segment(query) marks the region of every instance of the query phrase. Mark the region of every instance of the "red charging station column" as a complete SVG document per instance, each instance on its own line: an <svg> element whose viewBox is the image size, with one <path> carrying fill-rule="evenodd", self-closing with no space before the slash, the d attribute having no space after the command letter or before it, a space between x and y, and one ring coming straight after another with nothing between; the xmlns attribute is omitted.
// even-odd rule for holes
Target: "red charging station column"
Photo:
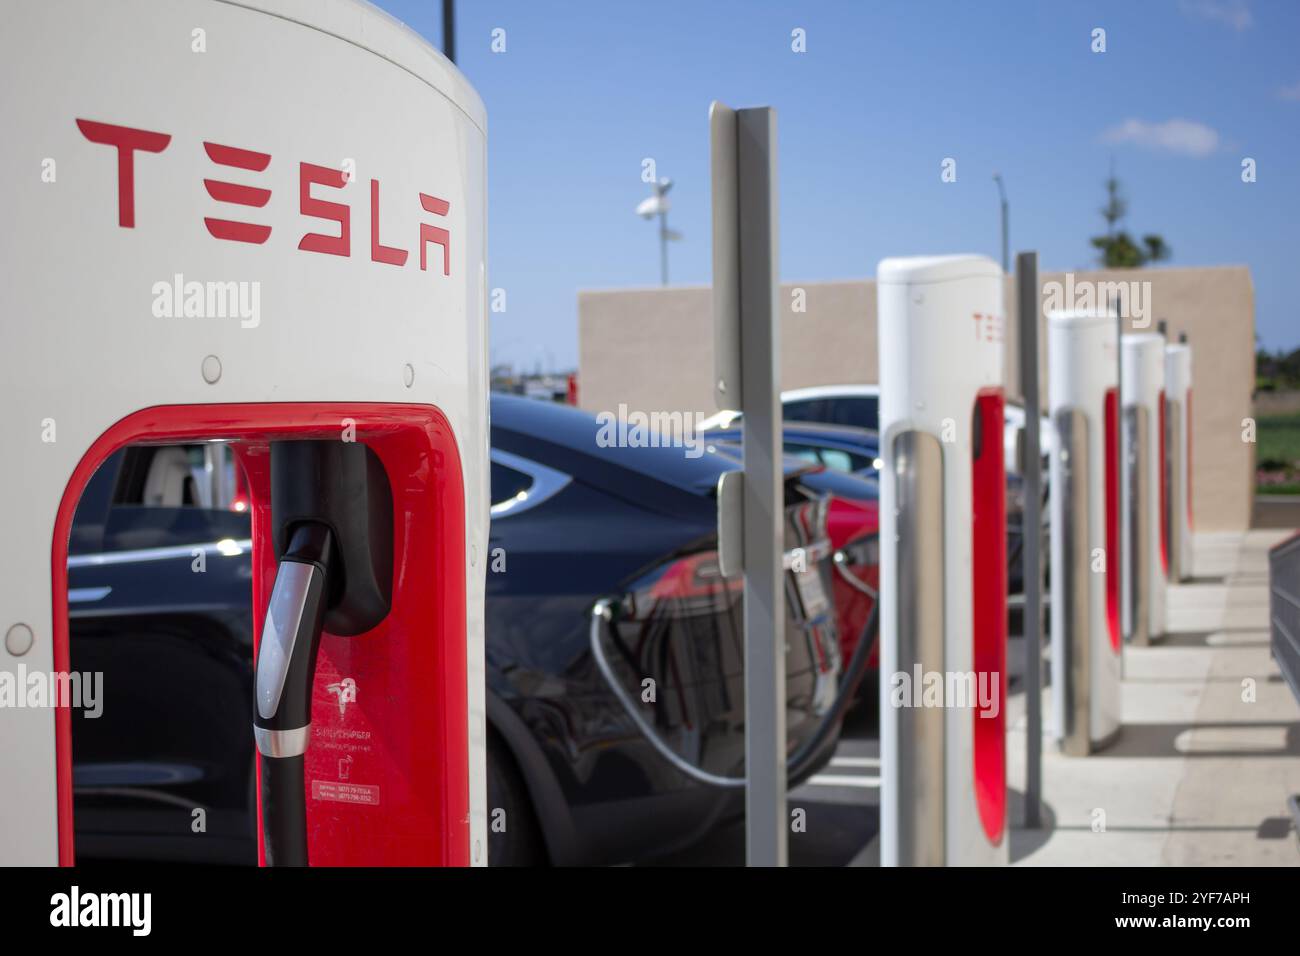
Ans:
<svg viewBox="0 0 1300 956"><path fill-rule="evenodd" d="M1166 523L1169 535L1169 580L1174 583L1193 577L1192 502L1191 498L1192 452L1191 432L1192 356L1191 345L1181 342L1166 346L1165 353L1168 493L1166 501Z"/></svg>
<svg viewBox="0 0 1300 956"><path fill-rule="evenodd" d="M881 645L882 865L981 865L1007 862L1006 722L1006 528L1003 435L1003 274L995 262L981 256L959 256L886 259L878 265L881 469Z"/></svg>
<svg viewBox="0 0 1300 956"><path fill-rule="evenodd" d="M1126 618L1131 624L1130 639L1134 644L1145 645L1163 635L1165 629L1167 560L1165 500L1167 480L1165 461L1165 339L1157 333L1135 333L1122 336L1123 456L1124 479L1122 483L1124 556L1122 561Z"/></svg>
<svg viewBox="0 0 1300 956"><path fill-rule="evenodd" d="M365 5L261 0L149 5L147 26L115 4L67 0L24 8L0 35L0 83L28 94L0 99L0 122L15 153L57 157L58 179L36 189L17 176L0 177L0 207L25 228L0 230L0 312L6 323L0 361L0 442L6 456L0 487L6 510L0 572L0 674L70 671L67 577L69 530L80 495L96 467L124 444L232 442L245 476L252 517L252 600L259 679L255 713L213 735L247 734L259 752L261 833L287 837L294 846L272 862L347 864L486 864L486 817L483 602L489 507L487 449L485 111L456 67L398 23ZM0 864L74 863L72 723L69 707L0 708ZM197 21L222 41L200 57L184 43ZM289 679L262 695L261 675L278 654ZM189 833L189 808L178 808L177 833ZM48 72L61 82L31 87L30 77ZM121 689L105 674L106 708Z"/></svg>
<svg viewBox="0 0 1300 956"><path fill-rule="evenodd" d="M1055 433L1054 453L1050 465L1052 686L1056 737L1064 753L1081 757L1107 745L1120 730L1120 658L1122 647L1119 614L1121 569L1119 479L1119 419L1117 377L1117 330L1114 316L1098 312L1067 312L1048 315L1049 407Z"/></svg>

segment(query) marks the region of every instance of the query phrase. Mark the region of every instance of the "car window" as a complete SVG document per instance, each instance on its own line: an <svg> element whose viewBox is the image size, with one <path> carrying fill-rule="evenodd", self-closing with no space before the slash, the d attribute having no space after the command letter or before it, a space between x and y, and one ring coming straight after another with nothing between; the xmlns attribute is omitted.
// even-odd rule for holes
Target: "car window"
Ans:
<svg viewBox="0 0 1300 956"><path fill-rule="evenodd" d="M523 513L544 503L567 487L572 479L570 475L494 445L491 449L491 504L490 511L493 522Z"/></svg>
<svg viewBox="0 0 1300 956"><path fill-rule="evenodd" d="M825 422L825 402L820 399L806 399L783 403L783 418L787 421L818 422Z"/></svg>
<svg viewBox="0 0 1300 956"><path fill-rule="evenodd" d="M103 535L125 451L120 449L100 464L84 489L75 512L70 535L68 553L71 555L101 551L103 547Z"/></svg>
<svg viewBox="0 0 1300 956"><path fill-rule="evenodd" d="M878 430L878 398L873 396L853 396L849 397L805 399L787 402L783 406L783 415L786 420L842 425L873 430Z"/></svg>
<svg viewBox="0 0 1300 956"><path fill-rule="evenodd" d="M249 538L250 528L246 494L241 490L239 471L228 444L212 443L159 446L132 446L126 449L117 474L102 540L103 551L120 551L172 547L231 540L237 542Z"/></svg>
<svg viewBox="0 0 1300 956"><path fill-rule="evenodd" d="M854 397L828 400L828 416L826 420L830 423L874 430L878 429L878 400L874 397Z"/></svg>
<svg viewBox="0 0 1300 956"><path fill-rule="evenodd" d="M533 485L533 477L495 461L491 465L491 504L497 505L509 500L528 490Z"/></svg>
<svg viewBox="0 0 1300 956"><path fill-rule="evenodd" d="M197 508L213 510L235 510L239 493L237 468L231 448L222 442L163 446L138 446L127 449L113 495L113 504L157 508Z"/></svg>
<svg viewBox="0 0 1300 956"><path fill-rule="evenodd" d="M783 448L785 454L790 456L816 464L821 463L818 453L818 449L812 446L787 442Z"/></svg>
<svg viewBox="0 0 1300 956"><path fill-rule="evenodd" d="M821 448L820 453L822 462L828 467L834 470L848 472L854 470L852 463L852 456L847 452L839 449L829 448Z"/></svg>

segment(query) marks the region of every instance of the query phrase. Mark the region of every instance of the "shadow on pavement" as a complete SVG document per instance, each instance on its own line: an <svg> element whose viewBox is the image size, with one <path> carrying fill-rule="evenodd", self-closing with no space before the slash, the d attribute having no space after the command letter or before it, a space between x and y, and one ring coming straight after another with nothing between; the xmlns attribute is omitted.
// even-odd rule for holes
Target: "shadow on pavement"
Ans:
<svg viewBox="0 0 1300 956"><path fill-rule="evenodd" d="M1099 754L1106 757L1145 758L1174 757L1190 759L1234 757L1239 758L1263 757L1275 758L1289 754L1300 756L1300 722L1288 721L1254 721L1248 722L1154 723L1131 723L1124 726L1118 739ZM1285 742L1282 747L1259 746L1231 746L1226 748L1178 747L1178 737L1189 732L1222 732L1225 736L1245 731L1279 729L1285 731Z"/></svg>
<svg viewBox="0 0 1300 956"><path fill-rule="evenodd" d="M1259 629L1242 629L1220 628L1215 630L1203 631L1175 632L1169 633L1153 641L1150 647L1154 649L1172 648L1229 647L1233 648L1268 647L1267 631ZM1211 644L1210 637L1229 634L1256 634L1262 637L1258 641L1241 641L1233 639L1219 640Z"/></svg>
<svg viewBox="0 0 1300 956"><path fill-rule="evenodd" d="M1009 850L1010 863L1014 863L1030 855L1046 843L1056 829L1056 816L1051 806L1045 803L1041 806L1039 827L1035 829L1023 829L1025 809L1025 797L1023 792L1009 787L1008 792L1008 825L1011 831Z"/></svg>

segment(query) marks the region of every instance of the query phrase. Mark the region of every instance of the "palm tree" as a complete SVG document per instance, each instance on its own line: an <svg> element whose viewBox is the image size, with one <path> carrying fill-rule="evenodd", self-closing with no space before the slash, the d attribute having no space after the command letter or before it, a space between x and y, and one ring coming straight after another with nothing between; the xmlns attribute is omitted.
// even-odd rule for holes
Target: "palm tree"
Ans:
<svg viewBox="0 0 1300 956"><path fill-rule="evenodd" d="M1160 234L1145 234L1139 244L1126 231L1116 229L1126 216L1128 204L1122 194L1120 182L1115 174L1113 160L1110 173L1105 182L1107 197L1106 203L1099 210L1107 225L1106 235L1094 237L1090 240L1093 247L1099 250L1099 263L1107 268L1137 268L1170 258L1171 250Z"/></svg>
<svg viewBox="0 0 1300 956"><path fill-rule="evenodd" d="M1171 251L1161 236L1157 234L1149 234L1143 237L1143 243L1147 246L1146 258L1148 262L1161 261L1169 258Z"/></svg>

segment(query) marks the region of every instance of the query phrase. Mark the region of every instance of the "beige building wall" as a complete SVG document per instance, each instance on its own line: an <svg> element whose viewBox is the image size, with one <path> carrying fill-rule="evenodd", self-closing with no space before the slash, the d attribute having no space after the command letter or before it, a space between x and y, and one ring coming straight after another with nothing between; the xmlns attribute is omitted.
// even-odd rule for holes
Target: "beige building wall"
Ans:
<svg viewBox="0 0 1300 956"><path fill-rule="evenodd" d="M1186 331L1193 346L1193 515L1197 530L1242 530L1250 525L1254 484L1254 445L1242 440L1243 420L1251 416L1254 381L1254 299L1249 270L1243 266L1074 272L1074 283L1151 282L1148 320L1166 319L1171 341ZM579 292L579 402L588 411L615 410L623 403L631 410L713 413L711 289L702 286ZM877 382L876 293L874 280L792 283L782 286L782 389L828 384ZM1013 279L1007 278L1007 386L1009 395L1019 395ZM1042 396L1046 404L1046 335L1040 315ZM1041 284L1066 283L1065 273L1042 273ZM792 310L802 289L804 312Z"/></svg>

